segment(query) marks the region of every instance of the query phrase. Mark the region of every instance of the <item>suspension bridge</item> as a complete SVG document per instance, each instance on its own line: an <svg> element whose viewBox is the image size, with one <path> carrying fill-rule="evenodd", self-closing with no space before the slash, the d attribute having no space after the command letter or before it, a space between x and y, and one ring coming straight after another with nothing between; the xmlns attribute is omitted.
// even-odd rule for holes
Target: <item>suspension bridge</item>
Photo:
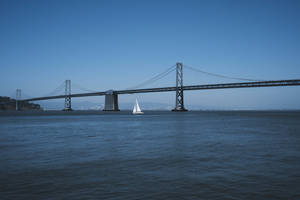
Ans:
<svg viewBox="0 0 300 200"><path fill-rule="evenodd" d="M58 99L65 99L64 110L67 111L72 111L71 100L73 98L79 97L100 96L105 96L105 102L103 111L119 111L118 100L118 95L128 94L145 93L170 92L176 92L175 99L175 108L171 111L187 111L184 105L184 91L189 90L213 90L218 89L241 88L266 87L300 86L300 79L282 80L274 80L266 81L242 78L239 78L221 75L200 70L196 68L184 65L185 68L208 75L215 76L223 78L232 79L238 80L243 82L224 83L220 84L190 85L185 86L183 82L183 63L175 63L177 64L169 68L165 71L142 83L134 87L127 89L121 90L96 91L81 93L71 94L71 80L66 80L64 84L57 89L64 87L65 93L62 95L48 95L40 97L21 99L21 90L19 89L16 90L16 110L22 110L21 106L23 102L28 102L45 100ZM148 88L141 88L146 85L154 82L163 78L175 70L176 70L176 86L170 87Z"/></svg>

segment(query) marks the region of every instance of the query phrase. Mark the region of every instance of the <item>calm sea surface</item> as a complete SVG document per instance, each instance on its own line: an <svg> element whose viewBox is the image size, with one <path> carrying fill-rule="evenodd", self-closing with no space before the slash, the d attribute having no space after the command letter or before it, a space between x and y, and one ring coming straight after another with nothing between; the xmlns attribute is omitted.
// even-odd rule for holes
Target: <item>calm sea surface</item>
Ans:
<svg viewBox="0 0 300 200"><path fill-rule="evenodd" d="M52 113L43 115L11 116L0 115L0 199L43 199L149 199L208 199L213 200L220 199L272 199L296 200L300 199L300 112L191 112L181 113L148 111L145 115L137 116L132 115L128 112L121 112L116 114L74 113L66 115Z"/></svg>

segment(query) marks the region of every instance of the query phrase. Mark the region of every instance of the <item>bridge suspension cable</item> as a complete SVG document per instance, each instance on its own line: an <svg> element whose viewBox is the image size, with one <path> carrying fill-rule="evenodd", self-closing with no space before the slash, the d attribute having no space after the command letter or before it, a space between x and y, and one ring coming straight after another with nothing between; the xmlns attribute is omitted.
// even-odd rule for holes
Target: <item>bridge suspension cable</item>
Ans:
<svg viewBox="0 0 300 200"><path fill-rule="evenodd" d="M79 85L73 82L72 83L72 88L78 89L82 91L91 92L99 92L96 90L86 89L86 88Z"/></svg>
<svg viewBox="0 0 300 200"><path fill-rule="evenodd" d="M22 90L22 94L21 99L25 99L34 98L30 95L29 95Z"/></svg>
<svg viewBox="0 0 300 200"><path fill-rule="evenodd" d="M175 71L176 68L174 67L177 65L174 65L168 68L164 71L159 74L158 74L151 78L139 84L132 87L125 89L127 90L131 89L135 89L140 88L153 83L163 78L172 72Z"/></svg>
<svg viewBox="0 0 300 200"><path fill-rule="evenodd" d="M28 94L23 91L25 90L17 89L21 91L21 95L19 100L26 99L35 98L33 96L29 95ZM12 92L14 93L11 93L9 97L12 99L16 99L17 97L16 91Z"/></svg>
<svg viewBox="0 0 300 200"><path fill-rule="evenodd" d="M208 72L201 70L200 69L185 65L184 66L185 68L191 70L195 72L197 72L208 75L217 77L222 78L235 80L244 81L264 81L266 80L251 79L247 78L243 78L237 77L227 76L219 74Z"/></svg>
<svg viewBox="0 0 300 200"><path fill-rule="evenodd" d="M65 82L66 81L62 82L59 86L49 93L43 96L53 96L60 93L60 92L64 91L65 87Z"/></svg>

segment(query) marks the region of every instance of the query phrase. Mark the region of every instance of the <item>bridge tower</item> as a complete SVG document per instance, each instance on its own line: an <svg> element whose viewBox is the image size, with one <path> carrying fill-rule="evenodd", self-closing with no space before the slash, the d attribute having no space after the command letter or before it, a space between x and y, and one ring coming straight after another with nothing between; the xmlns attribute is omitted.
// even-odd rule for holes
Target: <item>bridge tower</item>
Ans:
<svg viewBox="0 0 300 200"><path fill-rule="evenodd" d="M178 62L177 64L176 62L176 97L175 108L171 111L188 111L184 108L184 104L183 87L183 64Z"/></svg>
<svg viewBox="0 0 300 200"><path fill-rule="evenodd" d="M21 100L21 89L16 89L16 111L17 111L21 110L21 106L19 101Z"/></svg>
<svg viewBox="0 0 300 200"><path fill-rule="evenodd" d="M71 104L71 96L70 98L71 92L71 80L66 80L65 83L65 97L66 95L65 100L64 111L72 111Z"/></svg>

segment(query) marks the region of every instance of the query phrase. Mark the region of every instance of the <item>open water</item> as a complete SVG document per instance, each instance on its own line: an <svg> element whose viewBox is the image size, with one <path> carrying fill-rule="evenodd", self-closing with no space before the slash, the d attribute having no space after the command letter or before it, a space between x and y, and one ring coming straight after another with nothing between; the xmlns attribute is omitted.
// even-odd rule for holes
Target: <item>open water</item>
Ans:
<svg viewBox="0 0 300 200"><path fill-rule="evenodd" d="M0 114L0 200L13 199L40 199L44 200L53 199L148 199L208 199L213 200L222 199L249 199L262 200L273 199L296 200L300 199L300 112L206 112L202 111L181 113L148 111L145 115L137 116L132 115L128 112L122 112L115 114L106 114L83 112L72 112L72 114L50 113L17 115L13 114Z"/></svg>

